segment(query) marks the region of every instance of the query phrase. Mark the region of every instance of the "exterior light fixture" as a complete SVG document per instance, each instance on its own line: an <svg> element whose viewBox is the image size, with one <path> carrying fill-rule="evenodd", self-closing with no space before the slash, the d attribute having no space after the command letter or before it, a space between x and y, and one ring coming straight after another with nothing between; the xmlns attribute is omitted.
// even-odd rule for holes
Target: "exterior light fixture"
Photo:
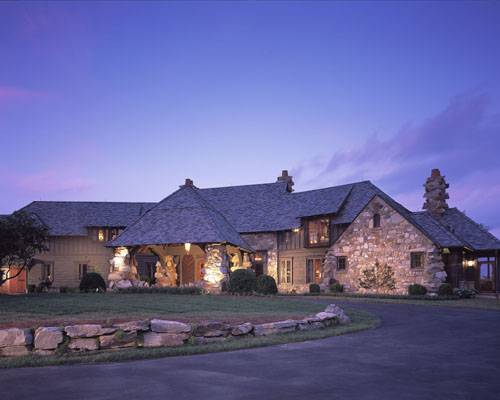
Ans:
<svg viewBox="0 0 500 400"><path fill-rule="evenodd" d="M189 242L185 243L184 242L184 247L187 253L189 253L191 247L191 243L187 243Z"/></svg>
<svg viewBox="0 0 500 400"><path fill-rule="evenodd" d="M300 228L295 228L292 230L295 234L296 233L300 232Z"/></svg>
<svg viewBox="0 0 500 400"><path fill-rule="evenodd" d="M100 242L104 241L104 231L101 229L99 229L98 232L98 239Z"/></svg>
<svg viewBox="0 0 500 400"><path fill-rule="evenodd" d="M469 267L473 267L475 263L474 260L468 260L467 262L467 266Z"/></svg>

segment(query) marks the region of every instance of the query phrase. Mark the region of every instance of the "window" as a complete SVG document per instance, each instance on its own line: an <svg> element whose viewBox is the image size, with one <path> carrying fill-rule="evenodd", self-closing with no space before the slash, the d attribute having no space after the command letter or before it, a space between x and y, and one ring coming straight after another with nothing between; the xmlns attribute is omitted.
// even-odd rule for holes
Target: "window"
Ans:
<svg viewBox="0 0 500 400"><path fill-rule="evenodd" d="M293 259L289 258L287 259L282 259L280 260L280 264L278 280L279 283L293 283Z"/></svg>
<svg viewBox="0 0 500 400"><path fill-rule="evenodd" d="M251 256L252 264L252 269L254 270L257 277L265 273L265 272L267 268L267 251L257 251L256 253Z"/></svg>
<svg viewBox="0 0 500 400"><path fill-rule="evenodd" d="M411 268L414 269L420 269L424 267L424 253L422 252L412 252L411 255Z"/></svg>
<svg viewBox="0 0 500 400"><path fill-rule="evenodd" d="M373 228L378 228L380 227L381 219L380 214L376 213L373 216Z"/></svg>
<svg viewBox="0 0 500 400"><path fill-rule="evenodd" d="M85 263L83 263L79 264L78 272L79 274L79 279L82 279L83 276L90 272L94 272L94 268L91 266Z"/></svg>
<svg viewBox="0 0 500 400"><path fill-rule="evenodd" d="M328 245L329 243L329 218L321 218L317 219L308 221L308 231L307 229L308 237L308 244L313 247L317 246Z"/></svg>
<svg viewBox="0 0 500 400"><path fill-rule="evenodd" d="M45 263L41 265L41 281L44 282L48 282L46 281L53 282L53 263Z"/></svg>
<svg viewBox="0 0 500 400"><path fill-rule="evenodd" d="M336 258L336 270L339 271L345 271L347 267L347 257L343 256L340 256Z"/></svg>
<svg viewBox="0 0 500 400"><path fill-rule="evenodd" d="M318 285L321 281L321 277L322 261L324 261L320 258L315 258L313 259L307 259L306 262L306 283L318 283Z"/></svg>

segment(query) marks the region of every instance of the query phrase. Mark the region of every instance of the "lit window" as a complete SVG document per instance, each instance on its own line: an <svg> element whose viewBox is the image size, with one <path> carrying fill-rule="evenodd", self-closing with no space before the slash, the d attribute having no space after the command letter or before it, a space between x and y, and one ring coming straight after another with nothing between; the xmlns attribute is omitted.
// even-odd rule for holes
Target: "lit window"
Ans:
<svg viewBox="0 0 500 400"><path fill-rule="evenodd" d="M337 271L342 271L346 270L347 264L347 257L343 256L340 256L336 258L336 267Z"/></svg>
<svg viewBox="0 0 500 400"><path fill-rule="evenodd" d="M420 269L424 267L424 253L422 252L413 252L410 254L411 258L411 268L414 269Z"/></svg>
<svg viewBox="0 0 500 400"><path fill-rule="evenodd" d="M291 283L293 282L293 278L292 259L290 258L288 259L284 259L280 260L279 276L278 279L279 283Z"/></svg>
<svg viewBox="0 0 500 400"><path fill-rule="evenodd" d="M103 229L99 229L98 232L98 240L101 242L105 240L104 230Z"/></svg>
<svg viewBox="0 0 500 400"><path fill-rule="evenodd" d="M378 228L380 227L381 219L380 214L377 213L373 215L373 226L374 228Z"/></svg>
<svg viewBox="0 0 500 400"><path fill-rule="evenodd" d="M321 277L322 259L320 258L317 258L313 259L307 259L306 264L306 283L318 283L318 285L321 281Z"/></svg>
<svg viewBox="0 0 500 400"><path fill-rule="evenodd" d="M308 223L308 242L310 246L314 246L329 245L329 218L322 218L320 219L310 220Z"/></svg>

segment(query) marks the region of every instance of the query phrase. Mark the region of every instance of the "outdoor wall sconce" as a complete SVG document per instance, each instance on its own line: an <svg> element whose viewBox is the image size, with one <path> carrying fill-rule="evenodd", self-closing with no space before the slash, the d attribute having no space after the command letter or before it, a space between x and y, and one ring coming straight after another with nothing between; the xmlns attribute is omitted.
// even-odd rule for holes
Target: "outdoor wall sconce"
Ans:
<svg viewBox="0 0 500 400"><path fill-rule="evenodd" d="M184 247L187 253L189 253L191 247L191 243L186 243L185 242Z"/></svg>

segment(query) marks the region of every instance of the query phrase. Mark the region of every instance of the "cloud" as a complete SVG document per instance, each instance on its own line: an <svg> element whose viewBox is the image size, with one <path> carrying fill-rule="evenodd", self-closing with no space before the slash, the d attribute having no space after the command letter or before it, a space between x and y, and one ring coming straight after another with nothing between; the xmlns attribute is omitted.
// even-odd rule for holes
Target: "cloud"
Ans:
<svg viewBox="0 0 500 400"><path fill-rule="evenodd" d="M376 135L371 136L360 147L344 151L338 151L318 165L306 160L291 172L297 177L297 183L304 187L318 187L367 179L371 180L411 209L420 209L422 204L423 184L432 168L440 168L450 184L450 205L466 210L470 216L495 229L500 229L500 216L496 204L500 196L500 159L497 152L500 147L500 119L498 114L493 113L490 98L487 93L474 91L453 98L445 109L417 125L408 124L404 126L391 138L382 140Z"/></svg>
<svg viewBox="0 0 500 400"><path fill-rule="evenodd" d="M38 195L42 193L46 194L59 194L81 192L91 188L95 185L93 182L84 178L73 176L53 170L49 170L33 174L18 177L14 184L15 189L16 189L24 194Z"/></svg>

